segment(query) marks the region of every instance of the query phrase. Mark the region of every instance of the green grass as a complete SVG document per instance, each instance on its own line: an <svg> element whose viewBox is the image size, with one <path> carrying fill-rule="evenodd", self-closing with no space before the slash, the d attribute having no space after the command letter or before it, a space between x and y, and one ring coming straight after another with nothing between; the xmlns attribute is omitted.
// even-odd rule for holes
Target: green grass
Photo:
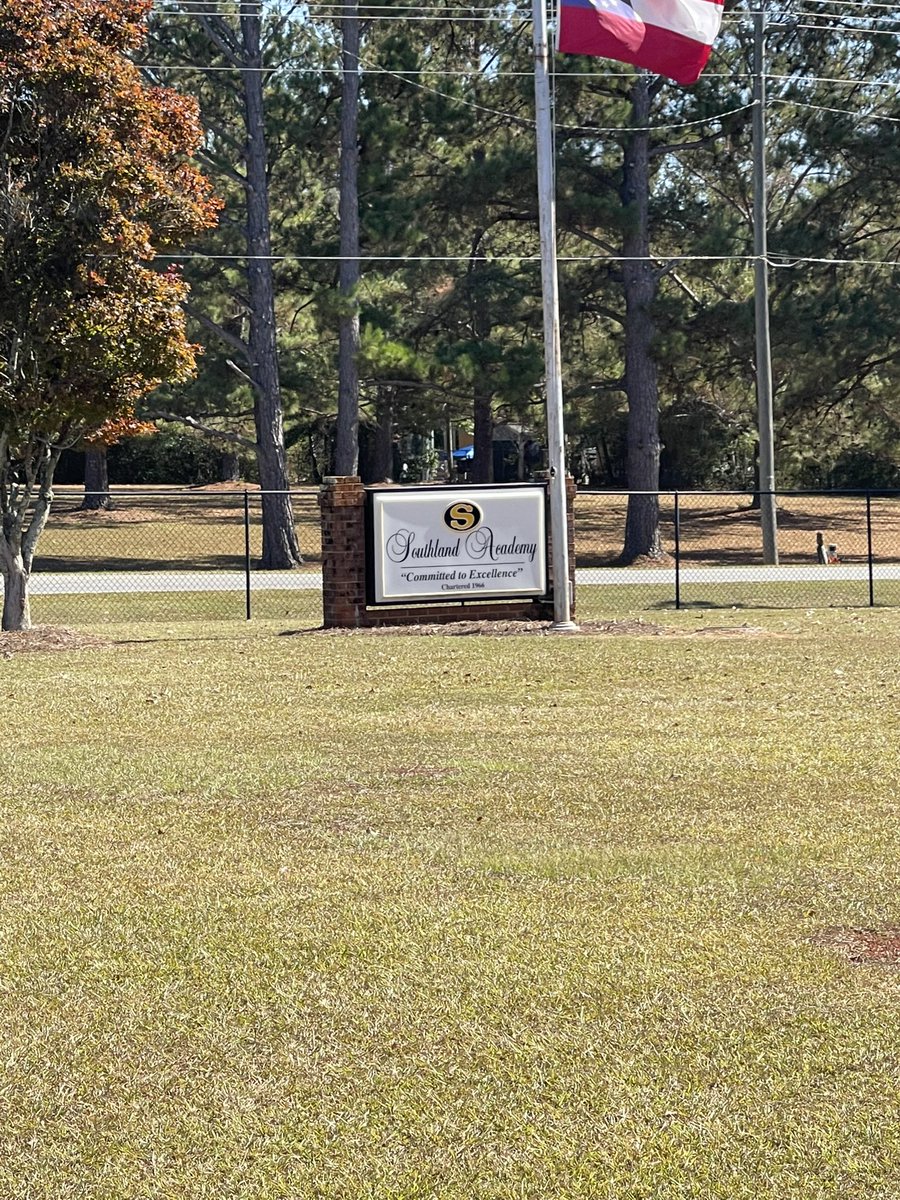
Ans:
<svg viewBox="0 0 900 1200"><path fill-rule="evenodd" d="M34 623L78 626L152 622L195 622L202 623L224 621L246 622L246 600L244 591L239 588L229 592L203 592L177 589L169 592L146 592L33 596L30 602L32 619ZM321 626L322 620L322 596L320 590L274 590L251 592L251 619L291 621L305 627Z"/></svg>
<svg viewBox="0 0 900 1200"><path fill-rule="evenodd" d="M851 966L810 940L825 927L897 924L900 767L896 750L898 614L876 612L664 614L665 623L685 630L750 621L780 635L755 639L283 636L284 624L220 625L97 626L117 643L105 649L13 657L1 663L8 722L0 760L4 780L0 965L0 1195L11 1200L458 1200L894 1199L900 1191L900 975L888 968Z"/></svg>
<svg viewBox="0 0 900 1200"><path fill-rule="evenodd" d="M240 586L231 592L196 591L173 587L173 591L35 596L30 600L34 622L82 626L102 623L246 621L245 593ZM866 609L869 597L865 583L832 585L772 584L751 588L740 585L683 589L683 611L707 611L711 620L730 610L741 612L745 621L756 607L765 606L772 610L827 608ZM594 586L586 584L577 586L577 616L582 620L640 615L648 620L667 621L675 613L673 590L665 585L634 585ZM320 625L322 620L321 590L254 590L251 597L252 620L291 621L306 628ZM900 584L880 580L876 592L877 606L900 605Z"/></svg>
<svg viewBox="0 0 900 1200"><path fill-rule="evenodd" d="M772 580L757 583L697 584L682 585L680 596L682 607L715 610L734 608L745 609L867 608L869 604L868 581L779 582ZM576 597L578 612L583 618L605 612L657 611L672 610L675 606L674 585L638 584L578 584ZM900 580L876 580L874 591L876 606L900 606Z"/></svg>

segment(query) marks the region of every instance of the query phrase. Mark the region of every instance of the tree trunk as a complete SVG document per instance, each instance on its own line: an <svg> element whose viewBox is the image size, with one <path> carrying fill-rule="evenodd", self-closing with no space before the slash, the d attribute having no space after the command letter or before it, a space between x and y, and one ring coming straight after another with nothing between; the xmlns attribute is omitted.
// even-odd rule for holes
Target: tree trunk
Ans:
<svg viewBox="0 0 900 1200"><path fill-rule="evenodd" d="M611 486L615 479L615 474L607 440L603 434L600 434L596 446L598 457L598 462L602 463L605 474L605 486Z"/></svg>
<svg viewBox="0 0 900 1200"><path fill-rule="evenodd" d="M391 480L393 475L393 393L388 390L379 395L376 411L377 423L374 440L374 469L377 481L382 482Z"/></svg>
<svg viewBox="0 0 900 1200"><path fill-rule="evenodd" d="M28 586L36 545L45 527L53 500L52 483L62 450L46 441L33 441L25 459L13 465L10 460L8 439L5 434L0 437L0 556L0 576L3 582L3 607L0 622L3 631L19 631L31 629L31 622ZM16 467L25 478L14 482Z"/></svg>
<svg viewBox="0 0 900 1200"><path fill-rule="evenodd" d="M654 330L652 308L658 289L658 274L650 261L649 220L650 164L649 153L650 77L641 71L632 89L632 118L635 130L626 144L621 195L628 225L623 242L623 266L625 305L625 384L628 406L627 437L627 484L630 491L649 494L629 496L622 562L631 562L640 557L663 558L659 529L659 473L660 449L657 369L653 356Z"/></svg>
<svg viewBox="0 0 900 1200"><path fill-rule="evenodd" d="M479 366L473 389L473 438L474 456L471 473L471 482L485 484L493 482L493 420L492 403L493 393L487 373ZM482 264L479 260L484 231L479 228L473 239L468 274L470 320L473 338L482 346L489 341L492 330L489 303L482 275Z"/></svg>
<svg viewBox="0 0 900 1200"><path fill-rule="evenodd" d="M2 562L0 566L4 585L3 598L2 631L26 631L32 628L28 590L29 573L25 568L21 553L17 553L5 544L2 549Z"/></svg>
<svg viewBox="0 0 900 1200"><path fill-rule="evenodd" d="M108 509L112 506L109 493L107 446L88 446L85 452L84 495L80 509L91 511Z"/></svg>
<svg viewBox="0 0 900 1200"><path fill-rule="evenodd" d="M339 217L340 225L340 250L339 285L343 305L339 321L339 382L336 433L335 470L340 477L357 475L359 456L359 396L358 357L360 346L360 325L356 293L360 278L358 178L359 155L358 144L359 72L360 33L357 3L347 3L342 20L342 82Z"/></svg>
<svg viewBox="0 0 900 1200"><path fill-rule="evenodd" d="M492 394L490 390L476 383L473 396L473 415L474 433L473 437L474 455L471 477L473 483L493 483L493 427Z"/></svg>
<svg viewBox="0 0 900 1200"><path fill-rule="evenodd" d="M389 481L393 475L393 393L390 389L380 388L375 403L375 426L360 426L360 434L365 430L365 435L360 444L360 472L365 483L379 483Z"/></svg>
<svg viewBox="0 0 900 1200"><path fill-rule="evenodd" d="M238 453L233 450L226 450L222 452L220 459L220 482L239 482L241 477L240 460Z"/></svg>
<svg viewBox="0 0 900 1200"><path fill-rule="evenodd" d="M242 72L246 129L246 167L248 282L250 317L249 344L250 370L254 385L254 412L262 505L262 557L259 565L265 569L287 569L302 563L293 517L286 463L277 353L273 271L272 267L263 96L263 79L259 7L251 0L241 0L240 17L244 55Z"/></svg>

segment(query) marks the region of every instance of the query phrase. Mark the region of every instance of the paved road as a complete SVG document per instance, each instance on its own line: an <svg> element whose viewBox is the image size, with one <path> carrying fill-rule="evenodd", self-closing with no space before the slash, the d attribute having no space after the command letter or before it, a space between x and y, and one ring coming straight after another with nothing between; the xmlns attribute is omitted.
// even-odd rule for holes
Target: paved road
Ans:
<svg viewBox="0 0 900 1200"><path fill-rule="evenodd" d="M31 595L157 593L177 591L220 592L243 591L246 577L240 572L190 571L137 572L58 572L36 573L30 582ZM682 585L705 584L812 583L816 582L865 581L869 578L866 564L844 564L827 567L814 565L711 567L682 567L680 577ZM675 572L673 567L660 568L581 568L576 571L576 582L581 586L650 585L668 585L674 588ZM250 575L251 591L301 591L322 589L322 578L320 572L256 572ZM874 565L874 579L900 581L900 563Z"/></svg>

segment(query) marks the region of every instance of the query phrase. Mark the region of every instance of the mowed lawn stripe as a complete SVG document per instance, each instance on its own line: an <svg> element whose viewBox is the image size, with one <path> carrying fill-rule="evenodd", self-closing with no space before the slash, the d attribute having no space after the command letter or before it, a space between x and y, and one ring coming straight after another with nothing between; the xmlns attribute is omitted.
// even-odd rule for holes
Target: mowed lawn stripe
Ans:
<svg viewBox="0 0 900 1200"><path fill-rule="evenodd" d="M16 1197L342 1197L890 1197L898 1188L897 977L890 968L853 966L814 941L823 928L897 924L896 631L882 613L843 636L800 618L780 636L724 639L228 637L196 642L178 628L167 639L86 652L22 656L4 663L3 682L18 711L16 740L5 743L0 1096L9 1114L0 1137L0 1194Z"/></svg>

